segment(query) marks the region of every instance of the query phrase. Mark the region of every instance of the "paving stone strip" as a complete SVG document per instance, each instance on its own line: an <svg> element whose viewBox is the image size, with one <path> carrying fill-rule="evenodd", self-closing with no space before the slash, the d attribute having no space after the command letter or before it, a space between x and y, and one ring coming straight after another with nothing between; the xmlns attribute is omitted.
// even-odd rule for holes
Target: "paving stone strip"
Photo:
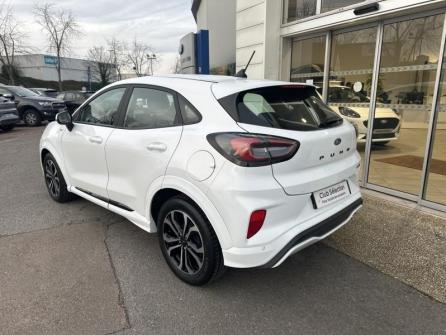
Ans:
<svg viewBox="0 0 446 335"><path fill-rule="evenodd" d="M352 221L329 238L325 243L352 257L400 280L442 303L446 303L446 219L376 197L364 194L365 203L363 208L356 215Z"/></svg>

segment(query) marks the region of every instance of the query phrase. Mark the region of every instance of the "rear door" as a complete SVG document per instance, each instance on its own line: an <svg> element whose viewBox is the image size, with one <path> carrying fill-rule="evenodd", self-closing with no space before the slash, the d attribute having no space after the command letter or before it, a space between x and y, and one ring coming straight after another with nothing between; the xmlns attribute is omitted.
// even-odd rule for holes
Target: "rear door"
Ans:
<svg viewBox="0 0 446 335"><path fill-rule="evenodd" d="M239 126L251 133L268 134L297 140L300 144L298 151L291 159L272 165L273 176L284 189L287 194L293 195L310 193L332 185L347 179L355 173L359 161L359 157L356 151L356 136L352 126L347 122L342 122L341 118L321 101L313 87L294 85L286 85L284 86L266 87L240 93L234 103L237 110L237 119ZM226 100L222 106L228 105Z"/></svg>
<svg viewBox="0 0 446 335"><path fill-rule="evenodd" d="M108 198L106 189L108 178L108 173L105 154L105 145L114 128L117 118L120 105L126 89L125 86L108 90L97 97L86 105L74 115L74 127L70 133L66 127L62 127L62 146L65 165L69 176L71 185L83 191L93 193L101 197Z"/></svg>
<svg viewBox="0 0 446 335"><path fill-rule="evenodd" d="M111 200L118 206L122 205L145 216L146 202L146 196L149 188L153 181L164 175L170 160L180 140L182 132L182 125L177 100L176 93L164 88L149 86L134 86L128 100L119 128L112 133L105 147L109 172L108 193Z"/></svg>

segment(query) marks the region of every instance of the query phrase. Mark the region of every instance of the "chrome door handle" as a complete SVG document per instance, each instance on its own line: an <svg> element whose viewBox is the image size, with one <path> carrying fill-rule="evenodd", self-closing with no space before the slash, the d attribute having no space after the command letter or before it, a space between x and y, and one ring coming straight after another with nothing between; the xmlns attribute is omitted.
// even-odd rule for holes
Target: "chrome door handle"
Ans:
<svg viewBox="0 0 446 335"><path fill-rule="evenodd" d="M97 136L91 136L93 137L89 137L89 140L91 143L100 144L104 141L103 140L101 137Z"/></svg>
<svg viewBox="0 0 446 335"><path fill-rule="evenodd" d="M163 152L167 150L167 146L163 143L157 142L153 143L152 143L147 146L146 149L150 151L154 151Z"/></svg>

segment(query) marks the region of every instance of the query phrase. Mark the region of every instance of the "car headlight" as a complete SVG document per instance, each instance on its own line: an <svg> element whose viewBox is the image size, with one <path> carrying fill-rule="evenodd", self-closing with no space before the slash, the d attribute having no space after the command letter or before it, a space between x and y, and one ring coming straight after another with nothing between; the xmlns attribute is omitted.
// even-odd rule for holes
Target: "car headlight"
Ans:
<svg viewBox="0 0 446 335"><path fill-rule="evenodd" d="M52 106L52 102L38 102L38 104L44 107L50 107Z"/></svg>
<svg viewBox="0 0 446 335"><path fill-rule="evenodd" d="M346 107L339 107L339 111L342 115L353 118L360 118L360 114L350 108Z"/></svg>

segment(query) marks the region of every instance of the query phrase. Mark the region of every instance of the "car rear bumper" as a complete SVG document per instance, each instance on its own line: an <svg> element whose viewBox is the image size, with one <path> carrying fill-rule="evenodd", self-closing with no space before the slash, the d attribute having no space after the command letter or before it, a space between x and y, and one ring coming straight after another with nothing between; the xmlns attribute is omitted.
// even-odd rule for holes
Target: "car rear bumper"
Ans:
<svg viewBox="0 0 446 335"><path fill-rule="evenodd" d="M347 223L352 217L362 206L362 199L359 193L339 203L336 207L313 218L307 222L300 224L270 243L253 247L241 248L231 248L223 251L224 260L226 266L240 268L271 268L276 267L283 263L288 257L313 244L326 238Z"/></svg>
<svg viewBox="0 0 446 335"><path fill-rule="evenodd" d="M7 125L16 124L18 121L19 123L19 117L16 111L14 110L12 111L4 112L0 113L0 125Z"/></svg>

